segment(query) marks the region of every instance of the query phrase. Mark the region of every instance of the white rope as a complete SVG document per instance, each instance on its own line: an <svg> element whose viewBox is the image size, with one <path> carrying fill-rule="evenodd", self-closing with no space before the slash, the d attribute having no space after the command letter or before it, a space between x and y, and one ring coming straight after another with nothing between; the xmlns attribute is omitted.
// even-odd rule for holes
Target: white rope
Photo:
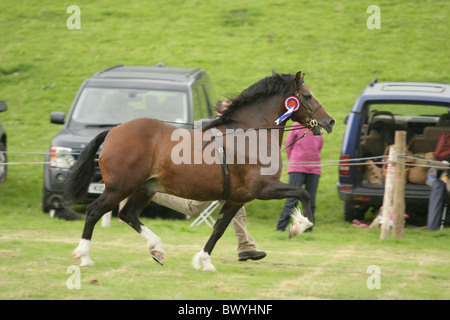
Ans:
<svg viewBox="0 0 450 320"><path fill-rule="evenodd" d="M0 163L0 166L19 165L35 165L50 164L50 162L8 162L6 163Z"/></svg>
<svg viewBox="0 0 450 320"><path fill-rule="evenodd" d="M7 154L19 154L36 155L53 155L56 153L46 152L25 152L7 151L0 151L0 153ZM81 153L79 152L76 152L72 153L69 154L73 155L78 155Z"/></svg>
<svg viewBox="0 0 450 320"><path fill-rule="evenodd" d="M290 167L316 167L337 166L341 166L343 163L347 166L359 166L370 165L365 161L377 159L383 159L380 161L370 163L373 164L387 164L389 161L382 160L387 158L387 155L381 155L379 156L367 157L338 160L315 161L295 162L283 162L283 165L286 165ZM408 156L404 154L400 154L396 157L431 163L429 164L431 165L411 163L405 163L406 166L412 166L434 168L442 170L446 170L450 167L449 163L438 161ZM11 165L40 165L51 164L51 162L8 162L6 163L0 163L0 166ZM24 152L4 151L0 151L0 153L14 154L39 155L47 155L53 153L33 152ZM80 153L72 153L72 155L77 155ZM394 164L399 164L398 162L394 162ZM98 159L94 160L98 162Z"/></svg>

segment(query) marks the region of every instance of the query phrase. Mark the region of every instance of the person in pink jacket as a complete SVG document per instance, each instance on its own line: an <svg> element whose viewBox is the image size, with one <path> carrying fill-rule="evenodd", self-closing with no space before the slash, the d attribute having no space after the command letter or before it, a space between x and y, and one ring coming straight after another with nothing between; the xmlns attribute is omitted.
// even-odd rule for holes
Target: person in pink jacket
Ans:
<svg viewBox="0 0 450 320"><path fill-rule="evenodd" d="M303 128L289 131L286 141L286 152L288 157L289 163L287 171L289 175L289 184L301 187L304 185L306 190L310 193L311 199L311 207L313 215L313 221L316 204L316 193L321 173L321 167L308 164L308 162L313 162L317 165L321 159L320 154L323 144L323 136L314 136L312 132L308 132L305 136L290 146L289 145L304 134L309 129ZM284 207L277 224L276 231L285 231L290 219L290 215L298 203L298 199L293 198L286 199ZM300 123L294 123L293 126L300 126ZM312 227L310 229L306 231L312 231ZM303 164L295 164L300 162Z"/></svg>

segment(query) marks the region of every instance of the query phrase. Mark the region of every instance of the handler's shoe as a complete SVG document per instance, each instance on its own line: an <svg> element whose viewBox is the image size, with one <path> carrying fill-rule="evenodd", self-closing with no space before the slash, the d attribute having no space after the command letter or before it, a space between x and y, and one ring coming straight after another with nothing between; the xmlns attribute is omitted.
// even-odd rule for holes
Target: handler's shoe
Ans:
<svg viewBox="0 0 450 320"><path fill-rule="evenodd" d="M245 251L247 252L242 252L238 253L238 260L241 261L246 261L249 259L254 260L258 260L262 259L266 256L266 252L262 251Z"/></svg>

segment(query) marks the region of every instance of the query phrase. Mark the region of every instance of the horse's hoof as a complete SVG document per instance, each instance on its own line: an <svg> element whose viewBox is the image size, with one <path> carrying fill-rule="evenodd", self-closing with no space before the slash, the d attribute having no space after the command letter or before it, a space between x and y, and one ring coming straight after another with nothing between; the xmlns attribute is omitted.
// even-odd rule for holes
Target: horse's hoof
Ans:
<svg viewBox="0 0 450 320"><path fill-rule="evenodd" d="M213 272L216 271L216 270L213 264L212 266L211 260L209 254L202 250L196 254L193 258L192 263L193 267L198 270L202 268L202 271L209 271Z"/></svg>
<svg viewBox="0 0 450 320"><path fill-rule="evenodd" d="M72 253L72 258L73 260L77 260L81 258L81 254L78 250L74 250Z"/></svg>
<svg viewBox="0 0 450 320"><path fill-rule="evenodd" d="M151 255L154 260L162 266L163 266L164 262L164 254L160 253L162 252L156 251L151 251Z"/></svg>
<svg viewBox="0 0 450 320"><path fill-rule="evenodd" d="M94 266L94 262L89 258L85 259L82 259L81 263L80 263L79 267L92 267Z"/></svg>
<svg viewBox="0 0 450 320"><path fill-rule="evenodd" d="M290 239L297 235L301 234L307 229L313 226L313 223L309 221L306 217L302 215L300 209L294 206L294 210L291 214L292 219L293 217L293 221L291 224L289 228L289 239Z"/></svg>
<svg viewBox="0 0 450 320"><path fill-rule="evenodd" d="M79 267L92 267L94 266L94 262L90 258L88 255L87 257L82 255L78 250L75 250L72 254L72 258L75 260L81 259L81 263L80 263Z"/></svg>

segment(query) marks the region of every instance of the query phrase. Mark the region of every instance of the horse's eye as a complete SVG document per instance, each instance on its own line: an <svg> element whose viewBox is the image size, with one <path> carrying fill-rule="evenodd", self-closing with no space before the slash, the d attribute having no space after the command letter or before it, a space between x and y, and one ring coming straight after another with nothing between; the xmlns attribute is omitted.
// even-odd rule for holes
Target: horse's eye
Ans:
<svg viewBox="0 0 450 320"><path fill-rule="evenodd" d="M309 100L313 97L309 94L304 94L303 97L308 100Z"/></svg>

